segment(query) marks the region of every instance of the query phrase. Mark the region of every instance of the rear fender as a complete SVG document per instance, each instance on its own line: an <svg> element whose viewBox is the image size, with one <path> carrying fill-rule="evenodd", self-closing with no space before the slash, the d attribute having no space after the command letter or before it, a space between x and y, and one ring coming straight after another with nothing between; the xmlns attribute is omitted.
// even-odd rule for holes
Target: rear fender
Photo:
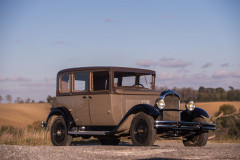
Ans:
<svg viewBox="0 0 240 160"><path fill-rule="evenodd" d="M61 115L64 119L66 123L67 126L69 127L72 123L73 122L74 122L72 117L71 114L67 108L63 107L59 107L57 108L53 108L49 114L47 118L46 123L47 124L50 118L54 115Z"/></svg>

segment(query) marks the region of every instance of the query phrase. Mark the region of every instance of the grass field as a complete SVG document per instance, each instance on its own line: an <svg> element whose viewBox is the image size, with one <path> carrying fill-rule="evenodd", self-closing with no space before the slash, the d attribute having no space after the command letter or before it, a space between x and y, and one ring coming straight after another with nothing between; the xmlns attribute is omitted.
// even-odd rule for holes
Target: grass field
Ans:
<svg viewBox="0 0 240 160"><path fill-rule="evenodd" d="M45 121L50 110L51 106L49 103L23 103L21 104L0 104L0 126L4 125L8 125L16 127L25 127L28 125L33 124L33 122L38 121Z"/></svg>
<svg viewBox="0 0 240 160"><path fill-rule="evenodd" d="M22 104L0 104L0 126L5 125L9 125L17 127L25 127L28 125L33 124L33 122L40 121L45 121L50 110L51 106L49 103L24 103ZM237 110L239 110L240 108L240 103L239 101L237 102L217 102L197 103L195 107L199 107L205 110L209 113L210 117L214 115L214 113L218 111L220 106L224 104L229 104L234 105ZM184 104L181 104L182 108L184 108Z"/></svg>
<svg viewBox="0 0 240 160"><path fill-rule="evenodd" d="M45 121L50 111L51 105L47 103L30 103L26 104L0 104L0 144L4 144L27 145L50 145L50 139L46 137L46 133L44 128L40 128L40 121ZM240 108L240 102L209 102L207 103L197 103L196 106L204 109L209 113L210 117L214 115L214 113L218 111L221 105L226 104L234 105L238 111ZM223 141L231 142L240 142L231 140L231 141L227 139ZM81 143L85 141L80 138ZM181 107L184 107L184 104L181 104ZM75 141L79 141L79 138L75 140Z"/></svg>

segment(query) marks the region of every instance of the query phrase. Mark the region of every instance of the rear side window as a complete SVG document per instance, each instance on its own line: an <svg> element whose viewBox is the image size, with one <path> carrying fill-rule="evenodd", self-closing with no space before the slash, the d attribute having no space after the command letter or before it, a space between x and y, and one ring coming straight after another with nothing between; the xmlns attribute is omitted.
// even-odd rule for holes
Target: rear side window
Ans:
<svg viewBox="0 0 240 160"><path fill-rule="evenodd" d="M89 77L89 73L87 72L81 72L83 73L78 73L74 74L74 92L77 92L88 91L89 81L88 82Z"/></svg>
<svg viewBox="0 0 240 160"><path fill-rule="evenodd" d="M70 75L68 74L63 74L65 75L61 75L60 82L60 92L62 93L66 93L70 92L70 84L71 86L70 81Z"/></svg>

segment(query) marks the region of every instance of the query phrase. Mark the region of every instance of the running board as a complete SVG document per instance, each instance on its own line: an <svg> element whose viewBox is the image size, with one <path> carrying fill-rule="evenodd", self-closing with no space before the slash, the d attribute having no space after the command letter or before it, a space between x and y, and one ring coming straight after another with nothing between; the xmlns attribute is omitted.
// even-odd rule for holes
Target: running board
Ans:
<svg viewBox="0 0 240 160"><path fill-rule="evenodd" d="M108 131L77 131L79 132L75 131L68 131L68 134L73 135L89 135L93 136L98 135L106 135L110 132Z"/></svg>

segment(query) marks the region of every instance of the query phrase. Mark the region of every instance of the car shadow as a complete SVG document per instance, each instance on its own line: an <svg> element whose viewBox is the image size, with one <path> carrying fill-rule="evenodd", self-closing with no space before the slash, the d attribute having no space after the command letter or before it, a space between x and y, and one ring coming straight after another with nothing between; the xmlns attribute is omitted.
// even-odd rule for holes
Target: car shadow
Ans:
<svg viewBox="0 0 240 160"><path fill-rule="evenodd" d="M71 142L70 146L90 146L88 145L94 146L101 145L98 139L82 139L80 140L75 140ZM133 146L131 142L122 141L119 143L120 144L115 146ZM160 145L154 145L151 147L157 147ZM137 146L140 147L142 146ZM135 145L134 147L136 147Z"/></svg>

